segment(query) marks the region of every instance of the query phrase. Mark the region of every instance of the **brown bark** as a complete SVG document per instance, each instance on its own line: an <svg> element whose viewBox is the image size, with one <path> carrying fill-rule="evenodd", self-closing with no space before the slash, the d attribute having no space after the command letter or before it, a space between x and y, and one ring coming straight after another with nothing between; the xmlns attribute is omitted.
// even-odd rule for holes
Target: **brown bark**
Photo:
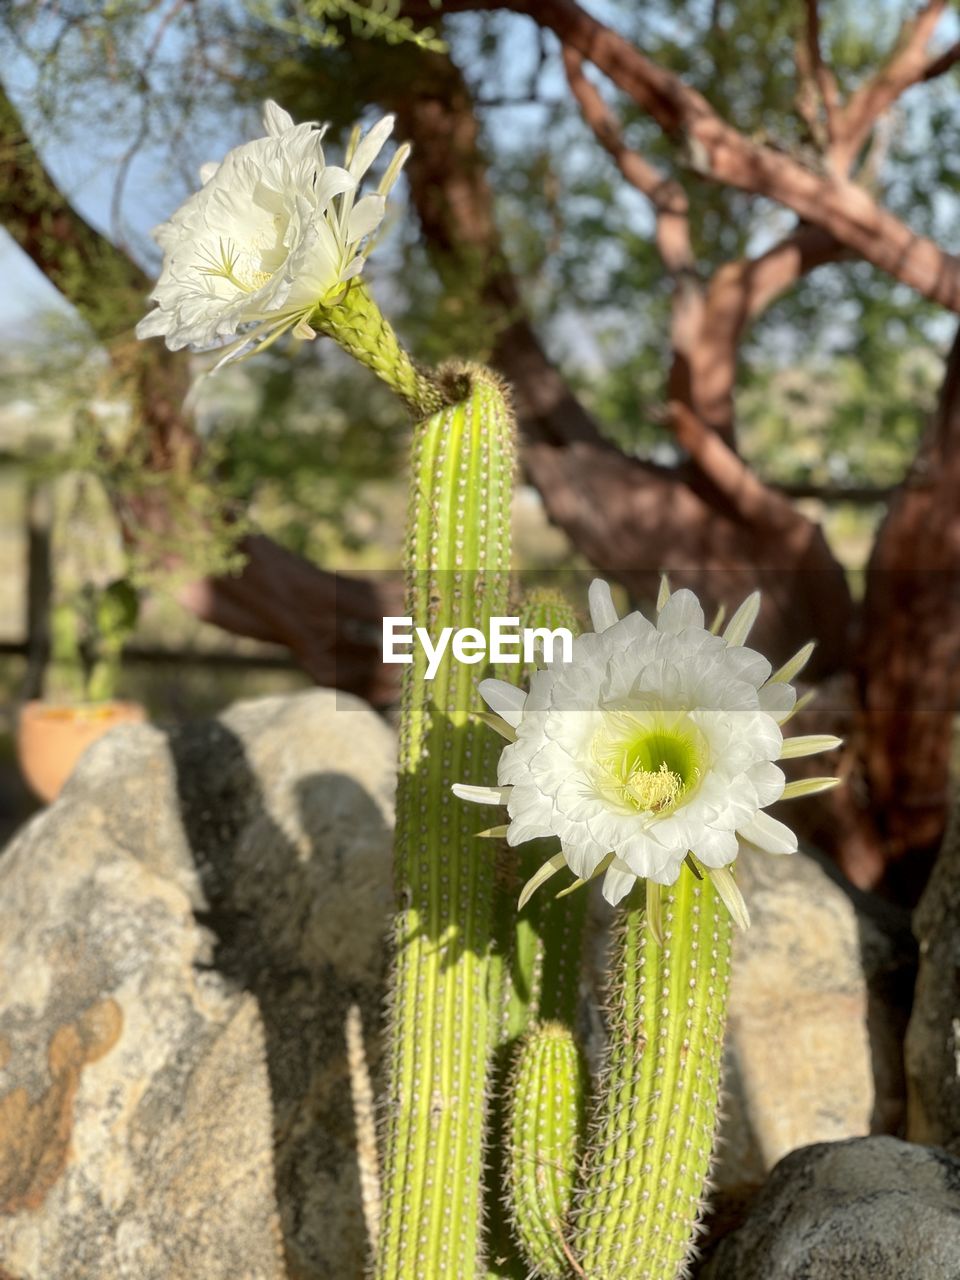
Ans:
<svg viewBox="0 0 960 1280"><path fill-rule="evenodd" d="M398 698L400 666L382 664L382 617L402 613L403 585L398 575L361 578L325 571L260 535L245 539L241 547L247 560L238 576L202 580L181 589L178 599L198 617L235 634L285 646L317 684L353 693L378 706L388 705Z"/></svg>
<svg viewBox="0 0 960 1280"><path fill-rule="evenodd" d="M708 285L691 378L696 388L696 398L690 403L702 420L727 438L732 438L734 415L734 395L741 340L750 324L778 297L819 266L853 257L845 246L819 227L801 225L757 258L746 258L724 264L715 272Z"/></svg>
<svg viewBox="0 0 960 1280"><path fill-rule="evenodd" d="M873 811L878 815L887 861L894 865L908 853L932 854L941 839L946 809L954 722L960 702L960 334L949 358L938 409L910 474L892 500L876 540L868 568L859 666L864 708L859 730L865 782ZM898 874L911 880L914 891L922 882L922 868L913 863Z"/></svg>

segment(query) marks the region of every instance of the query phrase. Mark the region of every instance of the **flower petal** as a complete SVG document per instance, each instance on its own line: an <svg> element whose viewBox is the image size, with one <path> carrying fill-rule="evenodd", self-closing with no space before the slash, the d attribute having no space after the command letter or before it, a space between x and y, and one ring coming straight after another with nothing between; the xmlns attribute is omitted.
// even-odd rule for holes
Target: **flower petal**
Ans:
<svg viewBox="0 0 960 1280"><path fill-rule="evenodd" d="M491 711L498 715L512 727L516 729L520 724L527 695L517 687L499 679L488 678L481 681L478 687L479 692Z"/></svg>
<svg viewBox="0 0 960 1280"><path fill-rule="evenodd" d="M595 632L600 633L614 625L618 620L618 614L613 602L611 588L607 582L598 578L591 582L588 593L588 602L591 619Z"/></svg>
<svg viewBox="0 0 960 1280"><path fill-rule="evenodd" d="M538 887L539 887L565 866L565 860L562 852L558 852L548 859L527 882L522 889L518 902L518 910L522 910Z"/></svg>
<svg viewBox="0 0 960 1280"><path fill-rule="evenodd" d="M347 228L347 240L349 244L355 244L374 231L383 219L386 204L384 195L370 194L358 201L351 212Z"/></svg>
<svg viewBox="0 0 960 1280"><path fill-rule="evenodd" d="M294 121L291 115L272 100L267 100L264 105L263 116L263 126L267 135L278 136L294 127Z"/></svg>
<svg viewBox="0 0 960 1280"><path fill-rule="evenodd" d="M349 163L349 170L352 176L359 181L373 163L393 129L395 118L391 113L379 121L361 138Z"/></svg>
<svg viewBox="0 0 960 1280"><path fill-rule="evenodd" d="M754 592L744 600L732 616L723 633L723 638L730 646L739 646L744 644L755 622L760 610L761 597L759 592Z"/></svg>
<svg viewBox="0 0 960 1280"><path fill-rule="evenodd" d="M753 820L739 829L738 833L755 846L765 852L776 855L791 854L797 851L798 845L797 837L789 827L764 812L759 812Z"/></svg>
<svg viewBox="0 0 960 1280"><path fill-rule="evenodd" d="M605 900L616 907L637 883L637 877L619 860L615 859L604 875L601 892Z"/></svg>
<svg viewBox="0 0 960 1280"><path fill-rule="evenodd" d="M755 788L761 808L765 808L779 800L784 792L785 781L783 772L775 765L768 761L762 761L752 766L747 772L747 776Z"/></svg>
<svg viewBox="0 0 960 1280"><path fill-rule="evenodd" d="M815 641L810 641L805 645L790 659L771 676L771 680L775 682L790 682L801 672L806 665L815 648Z"/></svg>
<svg viewBox="0 0 960 1280"><path fill-rule="evenodd" d="M510 787L489 787L466 784L456 783L452 786L453 793L461 800L484 804L499 805L506 803L512 790Z"/></svg>
<svg viewBox="0 0 960 1280"><path fill-rule="evenodd" d="M787 799L798 798L821 793L835 788L840 785L841 778L833 776L822 776L801 779L790 782L784 787L782 798Z"/></svg>
<svg viewBox="0 0 960 1280"><path fill-rule="evenodd" d="M736 884L732 870L728 866L723 868L713 869L709 872L712 883L718 895L724 903L734 921L741 929L746 930L750 925L749 913L741 892Z"/></svg>
<svg viewBox="0 0 960 1280"><path fill-rule="evenodd" d="M823 734L821 735L800 735L784 740L780 755L780 759L798 758L829 751L835 750L843 745L843 739L832 735Z"/></svg>
<svg viewBox="0 0 960 1280"><path fill-rule="evenodd" d="M779 723L783 722L793 711L797 701L796 691L792 685L770 681L758 690L758 701L761 709Z"/></svg>
<svg viewBox="0 0 960 1280"><path fill-rule="evenodd" d="M704 628L704 614L697 598L691 590L683 588L672 594L660 610L657 625L658 631L664 634L676 634L688 628Z"/></svg>

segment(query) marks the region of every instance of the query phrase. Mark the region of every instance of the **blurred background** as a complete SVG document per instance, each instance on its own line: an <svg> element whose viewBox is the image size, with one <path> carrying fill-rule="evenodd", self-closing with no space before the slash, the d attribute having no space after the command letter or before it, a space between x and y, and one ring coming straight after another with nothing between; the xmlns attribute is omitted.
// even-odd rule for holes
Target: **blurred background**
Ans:
<svg viewBox="0 0 960 1280"><path fill-rule="evenodd" d="M815 676L825 689L815 725L845 734L844 788L822 802L808 832L859 885L915 894L941 833L954 756L960 617L960 405L952 352L960 294L958 18L946 5L828 3L591 2L585 26L560 3L477 4L128 0L107 4L10 0L0 7L0 336L0 836L33 805L15 767L14 724L22 701L136 700L163 723L206 715L239 698L322 683L341 685L387 708L396 694L368 632L392 598L405 506L406 418L387 393L323 342L292 342L199 383L186 410L184 396L211 359L170 354L131 338L161 257L149 234L196 187L199 166L258 133L262 100L273 97L297 118L330 122L328 155L336 159L353 123L391 111L415 150L368 271L372 289L416 356L429 363L461 355L493 361L514 387L524 440L516 517L520 570L604 569L635 603L650 599L660 568L720 605L764 588L763 643L778 658L816 638ZM598 47L592 18L614 39Z"/></svg>

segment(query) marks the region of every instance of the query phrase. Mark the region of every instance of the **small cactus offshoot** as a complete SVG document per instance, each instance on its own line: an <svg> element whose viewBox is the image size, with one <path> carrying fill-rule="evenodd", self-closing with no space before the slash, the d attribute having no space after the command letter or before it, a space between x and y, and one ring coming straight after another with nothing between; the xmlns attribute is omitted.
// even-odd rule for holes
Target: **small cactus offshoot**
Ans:
<svg viewBox="0 0 960 1280"><path fill-rule="evenodd" d="M570 1274L572 1255L568 1241L570 1231L569 1216L584 1125L587 1076L585 1064L571 1029L562 1023L547 1022L534 1026L522 1040L510 1081L507 1135L508 1209L514 1234L529 1270L550 1280L562 1280Z"/></svg>

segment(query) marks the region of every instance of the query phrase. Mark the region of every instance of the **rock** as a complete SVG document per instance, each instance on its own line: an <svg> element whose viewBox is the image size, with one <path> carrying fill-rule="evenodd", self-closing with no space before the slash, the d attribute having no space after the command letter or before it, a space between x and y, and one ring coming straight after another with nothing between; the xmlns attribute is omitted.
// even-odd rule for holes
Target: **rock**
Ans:
<svg viewBox="0 0 960 1280"><path fill-rule="evenodd" d="M26 826L0 858L0 1273L21 1280L228 1280L361 1280L365 1238L344 1028L352 1004L359 1008L374 1071L382 995L384 926L390 907L390 856L395 744L391 730L363 704L341 693L315 692L238 704L217 720L167 733L149 726L120 729L89 751L57 803Z"/></svg>
<svg viewBox="0 0 960 1280"><path fill-rule="evenodd" d="M960 1274L960 1161L942 1150L913 1145L886 1135L809 1146L794 1152L778 1164L751 1209L744 1225L725 1239L702 1274L702 1280L952 1280Z"/></svg>
<svg viewBox="0 0 960 1280"><path fill-rule="evenodd" d="M906 1041L906 1067L908 1087L907 1136L914 1141L936 1144L960 1155L960 802L956 803L937 862L914 916L914 931L919 944L919 969L914 1004Z"/></svg>
<svg viewBox="0 0 960 1280"><path fill-rule="evenodd" d="M713 1200L720 1216L736 1216L784 1154L812 1143L899 1130L904 1108L902 1045L915 969L915 955L907 915L845 885L826 866L803 854L782 858L745 854L738 862L738 879L751 910L752 927L736 936L726 1052L724 1113Z"/></svg>

